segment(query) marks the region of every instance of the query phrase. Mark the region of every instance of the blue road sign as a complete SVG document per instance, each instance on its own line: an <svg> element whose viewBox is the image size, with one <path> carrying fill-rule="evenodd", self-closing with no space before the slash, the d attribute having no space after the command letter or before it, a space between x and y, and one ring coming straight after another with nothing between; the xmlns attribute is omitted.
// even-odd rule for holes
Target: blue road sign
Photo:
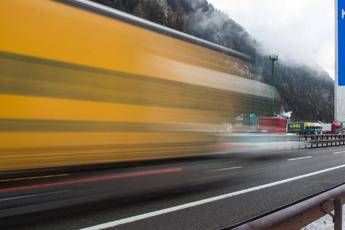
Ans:
<svg viewBox="0 0 345 230"><path fill-rule="evenodd" d="M338 82L339 86L345 86L345 0L337 0L338 2L338 52Z"/></svg>

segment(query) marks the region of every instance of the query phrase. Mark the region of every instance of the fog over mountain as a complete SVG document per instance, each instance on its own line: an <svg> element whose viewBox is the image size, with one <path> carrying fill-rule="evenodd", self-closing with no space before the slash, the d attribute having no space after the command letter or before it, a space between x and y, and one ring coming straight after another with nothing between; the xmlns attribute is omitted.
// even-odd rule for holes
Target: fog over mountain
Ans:
<svg viewBox="0 0 345 230"><path fill-rule="evenodd" d="M269 53L278 53L282 60L288 60L291 62L302 62L310 65L313 67L318 64L330 74L331 78L335 78L335 48L335 1L319 0L235 0L207 0L217 8L227 13L229 17L240 23L250 34L255 35L255 39L261 43Z"/></svg>
<svg viewBox="0 0 345 230"><path fill-rule="evenodd" d="M221 11L215 8L205 0L92 0L163 25L233 49L247 54L252 57L253 63L250 70L255 74L260 76L256 79L272 85L271 68L271 63L267 56L268 54L260 43L255 40L255 34L251 35L244 28ZM310 64L294 62L287 59L281 59L277 65L276 74L276 87L282 99L284 111L293 111L292 119L296 120L317 121L321 121L328 122L333 120L334 92L334 83L326 71L317 65L311 66Z"/></svg>

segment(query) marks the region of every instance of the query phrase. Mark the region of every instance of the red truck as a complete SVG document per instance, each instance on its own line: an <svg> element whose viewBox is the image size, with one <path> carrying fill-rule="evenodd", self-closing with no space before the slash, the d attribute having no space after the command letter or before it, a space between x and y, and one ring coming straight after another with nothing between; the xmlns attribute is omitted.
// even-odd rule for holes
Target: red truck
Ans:
<svg viewBox="0 0 345 230"><path fill-rule="evenodd" d="M334 121L335 122L332 122L331 130L332 134L336 134L340 132L342 129L342 124L338 122Z"/></svg>

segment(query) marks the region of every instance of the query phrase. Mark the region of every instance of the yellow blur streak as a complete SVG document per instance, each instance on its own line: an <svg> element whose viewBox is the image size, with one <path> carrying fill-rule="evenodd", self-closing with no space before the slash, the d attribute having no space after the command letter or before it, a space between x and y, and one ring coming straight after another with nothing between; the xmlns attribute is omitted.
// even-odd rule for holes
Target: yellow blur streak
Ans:
<svg viewBox="0 0 345 230"><path fill-rule="evenodd" d="M80 133L58 132L59 133L51 132L41 132L37 133L23 132L16 132L14 133L0 133L0 151L9 152L7 149L22 149L26 148L55 147L59 146L64 147L85 146L85 150L89 146L109 146L125 144L126 145L144 144L167 143L177 143L200 142L212 141L211 140L210 136L200 134L200 135L193 133L184 133L178 132L174 133L156 132L152 133L148 132L143 133L137 132L136 133L130 132L121 132L117 133L107 132L84 132ZM0 159L7 156L10 157L14 157L10 153L5 156L0 153ZM28 155L26 151L22 151L23 156Z"/></svg>
<svg viewBox="0 0 345 230"><path fill-rule="evenodd" d="M203 135L176 133L29 133L16 133L12 134L0 134L0 142L5 144L1 147L9 147L6 149L0 149L0 167L1 171L9 171L23 169L45 168L54 167L117 162L123 162L137 160L160 159L175 156L184 156L199 155L204 153L208 153L214 148L214 144L206 144L209 142L216 142L209 136Z"/></svg>
<svg viewBox="0 0 345 230"><path fill-rule="evenodd" d="M1 109L0 118L23 119L61 120L88 121L106 121L129 122L138 122L161 123L176 122L193 122L197 123L216 122L215 118L218 118L218 122L221 122L220 114L216 112L196 110L145 106L122 104L99 102L86 101L63 99L46 98L42 97L17 96L13 95L0 95L0 101Z"/></svg>

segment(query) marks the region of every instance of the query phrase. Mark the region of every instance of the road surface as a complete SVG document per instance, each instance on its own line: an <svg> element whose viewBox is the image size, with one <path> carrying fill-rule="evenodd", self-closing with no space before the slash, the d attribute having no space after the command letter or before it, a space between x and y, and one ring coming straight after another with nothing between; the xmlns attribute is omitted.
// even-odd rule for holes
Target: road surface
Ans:
<svg viewBox="0 0 345 230"><path fill-rule="evenodd" d="M98 229L102 228L121 229L221 229L233 227L240 223L293 203L341 184L345 182L345 147L328 147L328 148L305 150L290 150L278 152L271 152L231 154L156 162L128 167L115 167L75 172L55 172L0 180L0 229Z"/></svg>

